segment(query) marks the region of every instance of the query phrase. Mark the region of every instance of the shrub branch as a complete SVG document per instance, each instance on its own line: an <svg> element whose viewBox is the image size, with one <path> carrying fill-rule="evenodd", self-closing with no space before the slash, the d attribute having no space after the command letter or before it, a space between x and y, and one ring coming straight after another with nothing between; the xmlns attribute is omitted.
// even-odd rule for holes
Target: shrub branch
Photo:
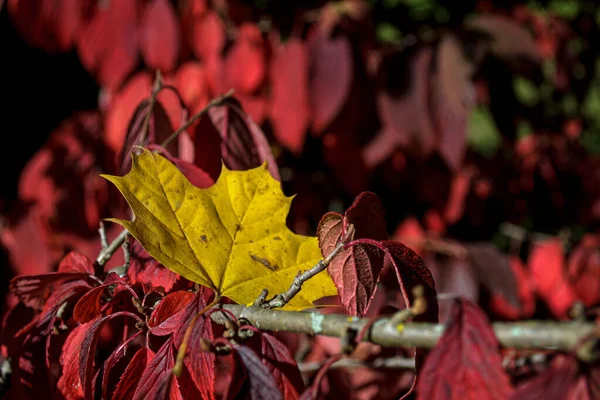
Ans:
<svg viewBox="0 0 600 400"><path fill-rule="evenodd" d="M323 314L316 312L300 312L266 309L257 306L247 307L240 305L227 304L218 306L232 313L238 318L244 318L257 328L269 331L281 331L343 338L352 330L359 332L370 321L366 318L351 317L339 314ZM580 343L593 337L595 326L591 323L578 321L568 322L536 321L523 321L519 322L499 322L491 324L501 345L508 348L536 350L552 350L569 351L577 347ZM423 323L405 323L401 329L394 328L389 322L389 318L382 318L375 322L364 336L364 341L388 347L405 347L434 348L443 333L446 326L441 324ZM218 323L224 323L227 319L223 312L215 312L210 315Z"/></svg>

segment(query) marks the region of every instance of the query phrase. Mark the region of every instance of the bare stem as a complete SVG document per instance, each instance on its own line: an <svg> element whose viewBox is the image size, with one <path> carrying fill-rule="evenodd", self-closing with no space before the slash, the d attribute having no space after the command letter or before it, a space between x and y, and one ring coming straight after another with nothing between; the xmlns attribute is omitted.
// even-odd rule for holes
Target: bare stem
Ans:
<svg viewBox="0 0 600 400"><path fill-rule="evenodd" d="M391 357L389 358L377 358L371 361L367 362L356 359L350 358L341 359L336 362L330 367L331 369L350 368L377 368L398 369L415 370L415 362L413 358L397 357ZM306 363L300 363L298 366L302 373L313 373L319 370L323 364L322 362L310 362Z"/></svg>
<svg viewBox="0 0 600 400"><path fill-rule="evenodd" d="M118 237L113 240L107 247L102 249L95 262L100 266L102 266L107 263L115 252L116 252L126 239L130 233L126 230L123 230Z"/></svg>
<svg viewBox="0 0 600 400"><path fill-rule="evenodd" d="M359 331L370 321L366 318L350 317L340 314L323 314L316 312L299 312L264 309L260 307L228 304L220 306L233 313L237 318L244 318L257 328L269 331L282 331L312 335L320 335L343 338L350 328ZM507 348L538 350L557 350L568 351L573 349L594 334L595 324L587 322L522 321L512 323L498 322L491 325L501 345ZM406 347L433 348L443 334L445 326L441 324L407 322L400 330L389 324L389 318L382 318L375 322L364 336L363 340L387 347ZM227 319L224 314L217 311L210 315L216 322L221 323Z"/></svg>
<svg viewBox="0 0 600 400"><path fill-rule="evenodd" d="M104 224L101 220L99 223L99 228L98 230L100 237L102 249L106 249L109 246L105 228Z"/></svg>
<svg viewBox="0 0 600 400"><path fill-rule="evenodd" d="M162 87L162 76L159 70L157 70L149 104L148 111L145 117L144 123L142 128L142 132L144 139L148 136L150 123L156 101L157 95L161 91Z"/></svg>
<svg viewBox="0 0 600 400"><path fill-rule="evenodd" d="M224 94L214 99L205 106L204 108L194 115L184 124L176 131L161 143L162 148L167 146L174 140L183 132L190 127L193 123L204 115L211 108L215 106L221 105L225 100L233 96L235 90L231 89L231 90Z"/></svg>

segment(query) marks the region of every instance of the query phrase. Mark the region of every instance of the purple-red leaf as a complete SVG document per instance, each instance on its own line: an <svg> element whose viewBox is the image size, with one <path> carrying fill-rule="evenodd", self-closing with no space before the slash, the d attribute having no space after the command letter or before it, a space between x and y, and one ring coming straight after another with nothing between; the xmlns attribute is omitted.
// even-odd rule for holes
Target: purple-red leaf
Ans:
<svg viewBox="0 0 600 400"><path fill-rule="evenodd" d="M79 375L83 389L85 398L93 398L93 381L94 369L97 344L102 327L104 323L117 317L130 317L140 321L142 320L134 314L125 311L121 311L109 315L89 323L91 324L87 330L80 345L79 362Z"/></svg>
<svg viewBox="0 0 600 400"><path fill-rule="evenodd" d="M101 300L107 288L112 285L118 285L129 286L115 273L110 273L107 277L104 284L96 287L84 294L79 300L75 306L73 312L73 316L76 321L80 323L84 323L92 321L101 313L102 307ZM112 295L116 294L116 290ZM122 287L118 289L122 290Z"/></svg>
<svg viewBox="0 0 600 400"><path fill-rule="evenodd" d="M79 373L79 356L84 338L92 325L90 322L86 324L82 324L76 327L71 331L64 344L60 358L60 364L62 368L62 372L57 386L61 394L68 400L83 399L84 397L83 387Z"/></svg>
<svg viewBox="0 0 600 400"><path fill-rule="evenodd" d="M261 332L255 335L246 344L250 347L261 357L262 361L268 369L276 383L279 390L283 395L283 399L298 399L304 388L304 385L300 371L295 360L286 345L273 336L265 332Z"/></svg>
<svg viewBox="0 0 600 400"><path fill-rule="evenodd" d="M245 170L262 165L266 161L270 173L276 180L280 180L279 171L268 141L259 126L246 114L242 111L241 106L237 101L229 99L223 106L211 108L208 113L209 117L221 138L221 157L228 168L234 170ZM202 150L197 148L196 158L203 157Z"/></svg>
<svg viewBox="0 0 600 400"><path fill-rule="evenodd" d="M510 384L509 378L503 368L498 348L498 342L486 316L475 304L463 299L458 299L455 304L445 331L437 345L429 354L419 375L417 394L417 399L452 399L503 400L509 398L513 390Z"/></svg>
<svg viewBox="0 0 600 400"><path fill-rule="evenodd" d="M195 322L191 335L193 339L189 342L185 359L184 360L184 370L186 370L201 398L210 400L214 400L214 392L215 378L214 369L215 357L213 353L204 351L202 348L200 339L203 338L212 341L213 337L212 325L204 316L200 316ZM203 292L199 291L182 312L179 326L173 335L173 342L177 348L180 346L186 331L189 325L197 314L205 309L206 305L203 296Z"/></svg>
<svg viewBox="0 0 600 400"><path fill-rule="evenodd" d="M165 341L163 345L152 359L146 362L146 366L140 378L133 396L133 400L154 399L161 399L166 398L165 393L169 394L169 399L181 399L182 397L172 371L175 364L175 355L171 337ZM139 367L137 367L135 372L139 374Z"/></svg>
<svg viewBox="0 0 600 400"><path fill-rule="evenodd" d="M329 273L338 289L342 303L351 315L364 315L375 292L377 282L383 266L383 252L379 249L368 244L357 244L341 251L333 260L328 268ZM321 220L318 231L319 243L323 256L327 257L334 249L339 241L346 235L351 223L355 228L354 239L363 239L382 240L387 237L383 208L378 196L370 192L362 192L355 200L342 217L339 213L328 212Z"/></svg>
<svg viewBox="0 0 600 400"><path fill-rule="evenodd" d="M255 352L249 348L244 346L234 345L235 355L245 368L247 373L247 380L241 392L244 399L255 400L283 400L284 398L278 387L274 378L267 367Z"/></svg>
<svg viewBox="0 0 600 400"><path fill-rule="evenodd" d="M345 37L330 38L327 31L317 26L308 41L310 51L311 73L309 79L310 99L313 115L312 129L317 133L321 133L326 129L339 113L346 101L350 92L353 73L353 62L351 46L349 40Z"/></svg>
<svg viewBox="0 0 600 400"><path fill-rule="evenodd" d="M126 368L118 383L112 398L115 400L128 400L132 399L142 375L156 355L153 351L145 347L138 350Z"/></svg>
<svg viewBox="0 0 600 400"><path fill-rule="evenodd" d="M182 318L185 308L189 307L190 303L194 297L194 293L187 291L176 291L178 292L171 293L163 298L153 311L148 322L148 326L153 335L162 336L173 333L182 323Z"/></svg>

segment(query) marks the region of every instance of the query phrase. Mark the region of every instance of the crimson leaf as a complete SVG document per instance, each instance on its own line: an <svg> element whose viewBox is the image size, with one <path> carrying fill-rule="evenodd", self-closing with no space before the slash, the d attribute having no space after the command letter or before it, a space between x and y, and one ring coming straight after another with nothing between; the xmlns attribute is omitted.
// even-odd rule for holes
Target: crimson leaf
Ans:
<svg viewBox="0 0 600 400"><path fill-rule="evenodd" d="M457 299L451 312L451 317L444 333L435 348L430 352L420 373L417 389L417 399L423 399L506 399L511 395L512 389L508 376L504 370L498 348L498 342L485 314L474 304L464 299Z"/></svg>

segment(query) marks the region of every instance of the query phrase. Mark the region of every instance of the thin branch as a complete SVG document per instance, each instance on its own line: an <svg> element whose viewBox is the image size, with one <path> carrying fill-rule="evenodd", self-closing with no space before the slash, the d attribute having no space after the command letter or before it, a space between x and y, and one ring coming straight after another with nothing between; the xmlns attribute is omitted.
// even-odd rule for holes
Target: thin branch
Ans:
<svg viewBox="0 0 600 400"><path fill-rule="evenodd" d="M103 221L100 221L99 224L99 228L98 230L100 237L102 249L106 249L109 246L105 228Z"/></svg>
<svg viewBox="0 0 600 400"><path fill-rule="evenodd" d="M150 122L153 112L158 94L162 88L162 76L159 70L157 70L149 104L148 111L145 117L144 123L142 127L142 132L143 138L142 143L148 137L149 131Z"/></svg>
<svg viewBox="0 0 600 400"><path fill-rule="evenodd" d="M377 358L369 362L367 362L351 358L345 358L337 361L330 367L331 369L350 368L377 368L396 369L415 370L415 362L413 358L398 357L382 358ZM322 362L309 362L297 364L301 372L306 374L313 373L319 370L324 363Z"/></svg>
<svg viewBox="0 0 600 400"><path fill-rule="evenodd" d="M279 294L267 302L264 301L268 293L265 288L255 303L255 304L267 309L278 308L282 307L290 301L293 297L299 293L303 284L312 277L325 270L331 262L344 248L347 238L351 238L354 233L354 229L351 224L344 238L341 238L332 252L325 258L319 261L315 266L304 272L297 275L289 288L286 292Z"/></svg>
<svg viewBox="0 0 600 400"><path fill-rule="evenodd" d="M174 140L183 132L190 127L193 123L204 115L211 108L215 106L221 105L225 100L233 96L235 90L231 89L231 90L224 94L214 99L210 102L200 111L193 116L184 124L176 131L163 141L161 145L162 147L166 147Z"/></svg>
<svg viewBox="0 0 600 400"><path fill-rule="evenodd" d="M126 230L123 230L118 237L113 240L107 247L102 249L97 258L96 263L100 266L102 266L108 262L112 256L120 247L126 239L130 233Z"/></svg>
<svg viewBox="0 0 600 400"><path fill-rule="evenodd" d="M265 330L321 335L342 338L350 328L359 331L370 321L366 318L350 317L340 314L323 314L316 312L299 312L264 309L256 306L248 307L240 305L227 304L219 306L231 312L237 317L246 319L257 328ZM595 325L588 322L523 321L510 323L500 322L491 324L501 345L508 348L538 350L571 350L593 333ZM395 329L389 322L389 318L382 318L376 321L362 340L388 347L408 347L433 348L443 334L445 326L441 324L421 323L405 323L402 329ZM224 321L223 312L214 312L211 316L219 324Z"/></svg>

